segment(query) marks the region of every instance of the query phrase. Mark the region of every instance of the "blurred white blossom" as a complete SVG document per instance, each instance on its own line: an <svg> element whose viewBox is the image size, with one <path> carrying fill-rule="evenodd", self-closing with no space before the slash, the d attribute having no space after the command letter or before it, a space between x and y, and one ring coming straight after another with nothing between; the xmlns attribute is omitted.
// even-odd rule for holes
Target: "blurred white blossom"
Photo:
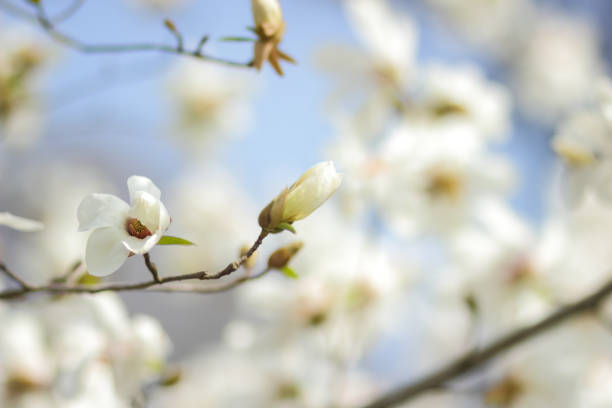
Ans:
<svg viewBox="0 0 612 408"><path fill-rule="evenodd" d="M171 133L189 154L197 155L208 152L221 142L237 136L246 131L250 125L252 116L249 98L253 90L248 80L248 76L241 73L228 71L209 63L183 60L177 63L170 75L168 86L176 117L175 128Z"/></svg>
<svg viewBox="0 0 612 408"><path fill-rule="evenodd" d="M469 41L503 59L509 59L514 56L517 50L524 42L529 41L528 30L517 30L516 26L529 27L535 18L535 8L532 0L498 0L494 1L482 0L428 0L428 2L450 22L452 26L465 36Z"/></svg>
<svg viewBox="0 0 612 408"><path fill-rule="evenodd" d="M0 30L0 143L4 143L21 148L29 147L38 137L42 131L42 118L40 98L40 74L43 68L48 62L51 53L42 41L30 31L20 27L3 26Z"/></svg>
<svg viewBox="0 0 612 408"><path fill-rule="evenodd" d="M612 202L612 120L606 116L609 102L605 94L605 81L602 85L602 100L595 106L588 109L583 109L573 113L561 124L552 142L552 146L564 165L564 170L563 188L570 203L577 206L587 194L591 193L608 202Z"/></svg>
<svg viewBox="0 0 612 408"><path fill-rule="evenodd" d="M17 216L7 212L0 212L0 225L4 225L17 230L24 231L39 231L43 229L44 225L40 222L22 217Z"/></svg>
<svg viewBox="0 0 612 408"><path fill-rule="evenodd" d="M140 394L142 386L159 375L165 364L165 360L170 349L168 338L155 321L148 317L138 317L130 319L118 297L109 293L92 296L78 296L35 302L26 306L20 305L0 310L0 321L5 329L0 334L0 375L2 382L0 389L0 405L14 407L130 407L134 397Z"/></svg>
<svg viewBox="0 0 612 408"><path fill-rule="evenodd" d="M369 138L373 132L380 131L398 110L402 109L405 90L413 80L417 70L416 59L418 36L416 25L410 16L393 10L387 0L348 0L343 2L346 7L348 17L355 32L365 47L365 51L342 45L330 45L322 47L317 53L316 58L319 68L333 78L335 89L328 102L327 109L332 115L334 121L348 121L353 131Z"/></svg>
<svg viewBox="0 0 612 408"><path fill-rule="evenodd" d="M599 46L600 39L597 32L590 23L571 16L544 10L539 13L524 48L514 60L515 79L518 90L518 101L524 113L529 116L545 123L551 123L587 101L593 93L593 78L597 78L603 74L603 64Z"/></svg>

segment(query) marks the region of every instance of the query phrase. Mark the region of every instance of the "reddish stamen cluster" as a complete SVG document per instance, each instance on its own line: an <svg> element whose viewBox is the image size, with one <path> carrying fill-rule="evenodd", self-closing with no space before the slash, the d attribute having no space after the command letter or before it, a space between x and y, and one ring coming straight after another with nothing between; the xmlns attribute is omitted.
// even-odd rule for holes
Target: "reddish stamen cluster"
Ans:
<svg viewBox="0 0 612 408"><path fill-rule="evenodd" d="M152 235L149 229L141 223L138 219L134 218L128 218L126 222L126 229L129 235L135 237L139 239L143 239Z"/></svg>

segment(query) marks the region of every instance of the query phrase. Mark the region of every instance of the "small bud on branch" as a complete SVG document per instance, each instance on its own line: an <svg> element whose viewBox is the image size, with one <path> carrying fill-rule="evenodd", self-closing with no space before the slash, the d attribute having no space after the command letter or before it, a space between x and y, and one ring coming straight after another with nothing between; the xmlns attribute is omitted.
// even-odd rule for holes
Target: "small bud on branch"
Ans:
<svg viewBox="0 0 612 408"><path fill-rule="evenodd" d="M280 270L287 266L293 258L300 250L303 246L303 243L300 241L296 241L277 250L271 254L268 260L268 267L271 269L275 269Z"/></svg>

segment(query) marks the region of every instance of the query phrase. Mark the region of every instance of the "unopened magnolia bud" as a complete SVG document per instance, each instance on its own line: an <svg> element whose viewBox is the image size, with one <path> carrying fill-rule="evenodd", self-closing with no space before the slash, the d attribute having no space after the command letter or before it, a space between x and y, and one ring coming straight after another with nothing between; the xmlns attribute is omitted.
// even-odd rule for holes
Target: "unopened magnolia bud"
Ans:
<svg viewBox="0 0 612 408"><path fill-rule="evenodd" d="M285 205L285 201L288 191L286 187L282 192L263 209L260 214L258 218L258 222L260 226L264 229L268 231L275 231L282 222L283 211Z"/></svg>
<svg viewBox="0 0 612 408"><path fill-rule="evenodd" d="M296 255L303 246L303 242L297 241L292 243L277 250L271 254L268 260L268 267L271 269L281 269L286 267L294 256Z"/></svg>
<svg viewBox="0 0 612 408"><path fill-rule="evenodd" d="M254 30L258 37L254 45L254 56L251 64L259 71L267 60L278 74L282 77L283 71L280 61L283 60L292 63L296 63L293 58L280 50L278 46L282 39L285 31L285 23L283 19L281 8L278 0L251 0L252 10L255 26Z"/></svg>
<svg viewBox="0 0 612 408"><path fill-rule="evenodd" d="M251 0L252 12L256 30L259 34L270 38L273 37L278 37L279 41L284 29L284 25L281 8L278 0Z"/></svg>
<svg viewBox="0 0 612 408"><path fill-rule="evenodd" d="M243 266L248 270L251 270L255 265L257 261L258 257L258 251L256 251L244 262ZM246 256L251 246L247 245L243 245L240 251L240 256Z"/></svg>
<svg viewBox="0 0 612 408"><path fill-rule="evenodd" d="M259 225L268 232L279 232L285 229L291 229L290 225L296 221L305 218L330 198L340 185L342 177L336 171L332 161L318 163L308 170L290 187L279 194L259 215Z"/></svg>

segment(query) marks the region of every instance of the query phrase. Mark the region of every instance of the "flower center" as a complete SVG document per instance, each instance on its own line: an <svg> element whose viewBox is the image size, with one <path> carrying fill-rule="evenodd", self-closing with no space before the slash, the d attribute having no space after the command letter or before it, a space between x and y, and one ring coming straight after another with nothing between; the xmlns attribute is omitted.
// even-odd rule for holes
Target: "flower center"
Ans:
<svg viewBox="0 0 612 408"><path fill-rule="evenodd" d="M434 198L439 198L444 197L453 200L460 198L463 188L463 184L459 175L447 169L435 168L429 175L429 179L425 190Z"/></svg>
<svg viewBox="0 0 612 408"><path fill-rule="evenodd" d="M450 100L440 100L431 107L431 111L434 117L444 117L452 115L467 115L468 111L465 106L461 105L460 103L454 102Z"/></svg>
<svg viewBox="0 0 612 408"><path fill-rule="evenodd" d="M126 222L126 229L129 235L135 237L139 239L143 239L152 235L149 229L141 223L138 219L134 218L128 218Z"/></svg>
<svg viewBox="0 0 612 408"><path fill-rule="evenodd" d="M553 147L557 154L561 157L571 166L576 168L585 167L594 164L596 161L596 156L592 153L586 150L575 147L568 144L561 143L557 143Z"/></svg>
<svg viewBox="0 0 612 408"><path fill-rule="evenodd" d="M515 378L507 377L500 382L494 385L484 393L484 401L488 404L504 407L510 406L521 394L524 390L523 384Z"/></svg>

